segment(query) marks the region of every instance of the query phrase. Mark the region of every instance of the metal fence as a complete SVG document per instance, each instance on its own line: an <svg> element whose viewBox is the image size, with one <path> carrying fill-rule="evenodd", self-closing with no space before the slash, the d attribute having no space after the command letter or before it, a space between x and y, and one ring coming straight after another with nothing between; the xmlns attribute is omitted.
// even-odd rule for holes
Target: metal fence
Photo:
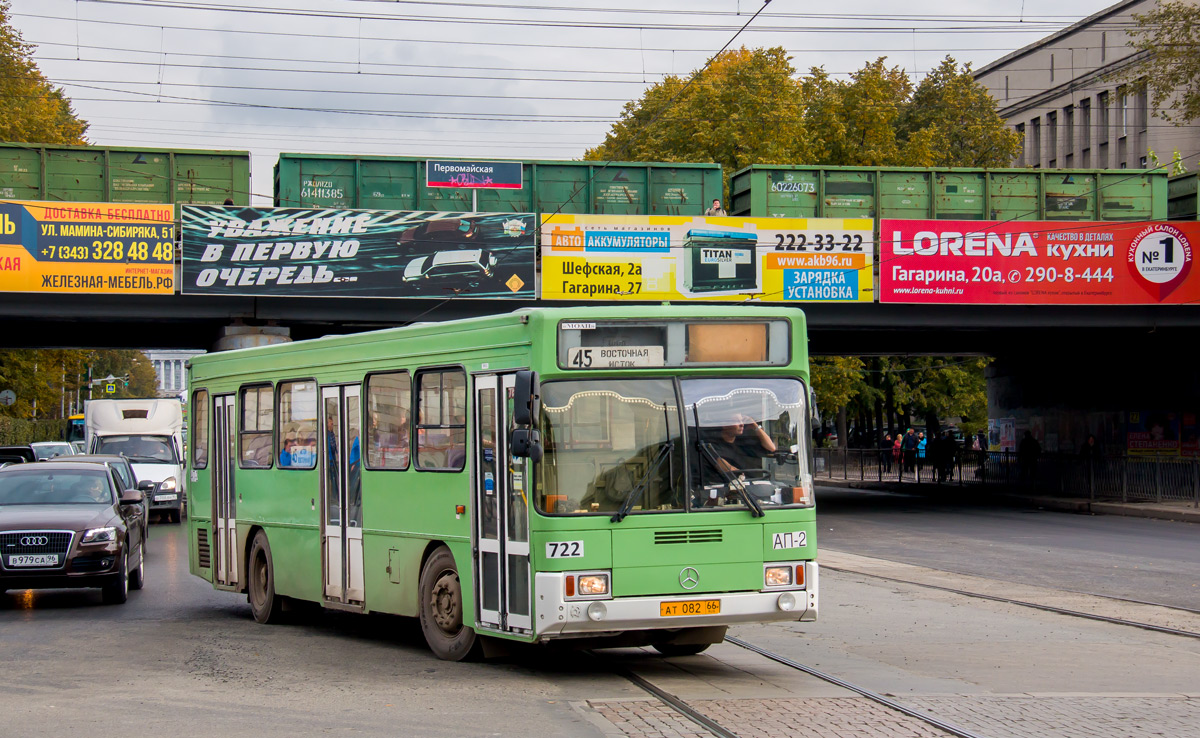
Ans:
<svg viewBox="0 0 1200 738"><path fill-rule="evenodd" d="M952 485L963 487L977 486L1026 491L1044 495L1127 502L1159 502L1184 501L1200 508L1200 459L1161 457L1114 456L1092 459L1071 455L1043 454L1031 462L1022 463L1017 453L960 450L951 458L938 465L932 458L896 459L892 453L873 449L820 448L814 451L814 478L819 479Z"/></svg>

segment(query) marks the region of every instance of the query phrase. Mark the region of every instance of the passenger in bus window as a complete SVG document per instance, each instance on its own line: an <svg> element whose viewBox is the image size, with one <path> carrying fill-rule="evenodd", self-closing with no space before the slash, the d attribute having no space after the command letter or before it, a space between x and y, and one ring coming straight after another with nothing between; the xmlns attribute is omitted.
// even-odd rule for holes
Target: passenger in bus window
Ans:
<svg viewBox="0 0 1200 738"><path fill-rule="evenodd" d="M295 446L295 437L290 434L283 442L283 447L280 452L279 459L279 464L281 468L290 468L293 464L293 454Z"/></svg>

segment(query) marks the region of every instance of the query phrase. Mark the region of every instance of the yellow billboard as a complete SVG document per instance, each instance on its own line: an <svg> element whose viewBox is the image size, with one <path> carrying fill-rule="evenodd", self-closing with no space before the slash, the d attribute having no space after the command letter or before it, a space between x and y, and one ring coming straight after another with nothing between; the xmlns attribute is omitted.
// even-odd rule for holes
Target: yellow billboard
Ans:
<svg viewBox="0 0 1200 738"><path fill-rule="evenodd" d="M874 244L872 219L804 219L685 216L635 216L552 214L542 216L542 269L541 298L547 300L692 300L742 302L872 302L874 298L873 265Z"/></svg>
<svg viewBox="0 0 1200 738"><path fill-rule="evenodd" d="M172 205L129 203L99 203L2 201L0 205L0 291L111 294L170 294L174 292L174 214Z"/></svg>

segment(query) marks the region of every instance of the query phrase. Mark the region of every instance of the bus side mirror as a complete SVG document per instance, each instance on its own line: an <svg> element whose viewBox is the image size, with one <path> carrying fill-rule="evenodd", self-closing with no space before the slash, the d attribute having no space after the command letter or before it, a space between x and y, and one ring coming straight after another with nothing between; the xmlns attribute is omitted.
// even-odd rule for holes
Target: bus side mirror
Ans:
<svg viewBox="0 0 1200 738"><path fill-rule="evenodd" d="M536 414L535 404L538 399L538 378L536 372L528 370L519 370L515 376L515 385L513 419L515 424L523 426L529 426L533 425Z"/></svg>
<svg viewBox="0 0 1200 738"><path fill-rule="evenodd" d="M822 423L815 390L810 388L809 396L810 406L810 417L814 428L819 427Z"/></svg>
<svg viewBox="0 0 1200 738"><path fill-rule="evenodd" d="M541 461L543 456L543 449L538 431L529 429L513 429L510 441L510 452L513 457L528 458L537 463Z"/></svg>

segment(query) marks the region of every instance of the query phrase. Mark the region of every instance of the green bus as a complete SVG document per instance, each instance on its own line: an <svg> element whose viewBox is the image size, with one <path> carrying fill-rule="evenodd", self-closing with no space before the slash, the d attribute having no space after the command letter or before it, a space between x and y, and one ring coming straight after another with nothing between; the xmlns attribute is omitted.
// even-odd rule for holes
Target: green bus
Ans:
<svg viewBox="0 0 1200 738"><path fill-rule="evenodd" d="M807 347L804 314L793 308L645 305L538 309L196 356L189 365L194 437L189 458L189 570L222 590L246 593L256 621L279 621L289 600L310 601L331 609L417 616L431 649L439 658L457 660L509 641L538 642L572 638L587 646L648 645L670 655L699 653L737 623L816 619L818 574L811 461Z"/></svg>

